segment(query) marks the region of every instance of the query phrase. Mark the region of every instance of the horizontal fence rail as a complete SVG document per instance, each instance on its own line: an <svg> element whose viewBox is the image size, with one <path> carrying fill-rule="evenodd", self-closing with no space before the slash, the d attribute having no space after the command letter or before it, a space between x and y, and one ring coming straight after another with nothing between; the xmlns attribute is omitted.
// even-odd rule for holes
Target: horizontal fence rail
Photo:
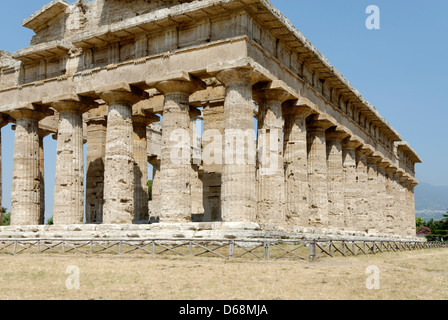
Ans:
<svg viewBox="0 0 448 320"><path fill-rule="evenodd" d="M0 239L0 254L18 255L26 253L31 254L81 254L85 255L104 254L122 255L139 254L158 256L163 255L204 257L217 257L225 259L231 259L250 258L260 260L270 260L289 259L314 261L323 257L352 256L374 254L389 252L419 250L433 248L448 248L448 243L434 242L404 241L390 240L381 241L363 240L246 240L163 239L148 239L142 240L126 239Z"/></svg>

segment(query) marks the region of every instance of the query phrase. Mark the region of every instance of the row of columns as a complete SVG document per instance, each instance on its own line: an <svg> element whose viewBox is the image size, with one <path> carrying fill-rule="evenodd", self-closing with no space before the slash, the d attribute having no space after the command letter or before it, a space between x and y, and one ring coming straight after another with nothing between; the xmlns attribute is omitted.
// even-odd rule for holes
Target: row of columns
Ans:
<svg viewBox="0 0 448 320"><path fill-rule="evenodd" d="M402 225L397 225L397 218L406 213L409 217L401 218L403 223L409 220L412 211L413 191L412 180L399 180L399 171L389 162L385 162L360 141L307 107L288 104L292 97L282 90L265 89L254 93L253 86L261 77L250 68L221 70L215 76L226 87L222 121L223 137L223 151L230 142L225 132L232 130L253 131L254 98L260 101L259 128L265 132L264 138L268 146L262 154L279 165L267 174L262 174L265 163L261 157L255 162L247 161L243 163L227 162L223 153L220 197L221 205L219 215L221 220L227 222L257 222L273 225L292 225L353 230L375 230L394 233L401 232ZM97 91L98 96L108 104L107 130L102 130L104 119L91 119L90 130L97 130L96 140L88 141L88 146L99 152L104 147L104 160L97 155L98 163L87 162L94 167L86 169L94 174L104 169L104 181L99 177L89 188L95 189L95 183L104 184L104 189L99 188L96 197L87 198L86 219L88 223L123 224L148 221L147 190L147 171L139 169L146 167L146 127L153 119L147 116L133 117L132 106L147 97L147 93L135 87L125 85L118 89L105 88ZM190 132L191 121L189 95L205 87L200 80L170 80L157 83L155 88L164 95L161 162L160 167L160 222L178 223L191 221L191 186L192 168L190 146L184 146L188 153L180 162L173 159L171 152L180 145L171 139L174 131ZM51 106L59 112L54 214L54 224L78 224L83 222L84 203L82 114L95 104L76 97L51 102ZM12 225L41 223L40 194L38 121L45 115L39 111L22 110L10 112L17 122L13 170ZM248 156L256 153L256 145L246 139L244 149ZM378 221L388 221L384 227L378 227ZM104 201L103 206L96 205L95 201ZM378 218L386 213L386 219Z"/></svg>

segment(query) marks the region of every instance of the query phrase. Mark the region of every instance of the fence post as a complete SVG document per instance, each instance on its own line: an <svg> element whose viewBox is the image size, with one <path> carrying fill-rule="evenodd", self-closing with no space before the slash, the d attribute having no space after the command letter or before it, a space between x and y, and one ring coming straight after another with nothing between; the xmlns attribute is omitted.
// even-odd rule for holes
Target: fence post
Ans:
<svg viewBox="0 0 448 320"><path fill-rule="evenodd" d="M313 262L316 260L316 243L315 241L311 241L309 244L309 259L312 263Z"/></svg>
<svg viewBox="0 0 448 320"><path fill-rule="evenodd" d="M233 258L234 252L234 240L230 240L229 247L229 259Z"/></svg>

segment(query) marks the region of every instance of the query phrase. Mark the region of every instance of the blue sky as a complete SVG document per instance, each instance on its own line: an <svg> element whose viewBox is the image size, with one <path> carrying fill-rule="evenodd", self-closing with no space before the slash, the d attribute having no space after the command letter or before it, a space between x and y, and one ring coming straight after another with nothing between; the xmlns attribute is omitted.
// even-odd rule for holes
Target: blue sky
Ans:
<svg viewBox="0 0 448 320"><path fill-rule="evenodd" d="M445 78L448 71L448 18L448 1L434 0L419 1L389 0L272 0L273 5L286 15L291 21L365 97L418 153L425 163L416 165L417 177L420 181L436 185L448 185L448 171L445 167L448 159L448 132L445 127L448 117L448 109L446 96L448 82ZM9 2L6 10L0 11L0 49L12 52L28 46L32 31L21 26L21 22L51 0L19 0ZM9 126L2 128L3 194L3 206L10 209L10 198L13 144L14 138L13 132ZM51 215L53 194L54 166L56 155L56 142L48 136L45 141L47 216ZM368 30L364 24L368 16L365 12L368 5L377 5L380 10L380 30Z"/></svg>

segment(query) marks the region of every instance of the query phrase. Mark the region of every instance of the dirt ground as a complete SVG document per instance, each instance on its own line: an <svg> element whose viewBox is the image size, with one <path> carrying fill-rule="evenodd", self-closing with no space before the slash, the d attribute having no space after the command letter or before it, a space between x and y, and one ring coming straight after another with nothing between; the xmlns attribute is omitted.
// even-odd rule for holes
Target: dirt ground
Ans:
<svg viewBox="0 0 448 320"><path fill-rule="evenodd" d="M105 255L100 256L24 255L10 256L0 254L0 300L54 299L79 300L265 300L426 300L448 300L448 249L430 249L416 251L386 253L375 255L342 258L326 258L313 263L305 261L256 261L246 260L230 261L214 258L155 257L150 256L128 257Z"/></svg>

